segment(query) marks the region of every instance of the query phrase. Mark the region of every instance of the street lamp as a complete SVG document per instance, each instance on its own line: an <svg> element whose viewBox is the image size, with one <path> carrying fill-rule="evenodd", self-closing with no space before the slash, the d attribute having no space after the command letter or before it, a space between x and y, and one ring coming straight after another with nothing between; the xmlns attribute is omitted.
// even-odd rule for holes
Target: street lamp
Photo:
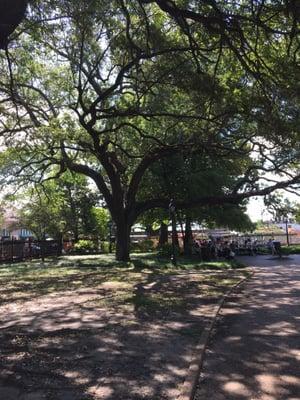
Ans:
<svg viewBox="0 0 300 400"><path fill-rule="evenodd" d="M62 255L64 252L64 233L66 229L67 224L65 220L62 220L60 221L59 222L60 237L60 241L59 248L60 248L59 255Z"/></svg>
<svg viewBox="0 0 300 400"><path fill-rule="evenodd" d="M175 266L177 265L176 252L176 210L175 203L173 199L171 199L169 205L169 214L171 219L172 231L172 248L171 261L174 266Z"/></svg>
<svg viewBox="0 0 300 400"><path fill-rule="evenodd" d="M286 215L285 218L285 224L286 232L287 246L290 246L289 236L288 225L288 215Z"/></svg>
<svg viewBox="0 0 300 400"><path fill-rule="evenodd" d="M112 253L112 236L113 222L111 219L108 223L109 233L109 253Z"/></svg>

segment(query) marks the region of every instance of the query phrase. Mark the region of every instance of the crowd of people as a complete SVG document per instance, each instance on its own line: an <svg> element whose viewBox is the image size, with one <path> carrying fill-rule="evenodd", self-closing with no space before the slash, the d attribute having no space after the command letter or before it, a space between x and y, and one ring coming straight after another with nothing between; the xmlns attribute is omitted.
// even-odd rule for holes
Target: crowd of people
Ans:
<svg viewBox="0 0 300 400"><path fill-rule="evenodd" d="M193 242L193 254L198 256L204 260L208 260L220 258L231 259L236 255L236 242L232 241L224 241L219 239L215 239L205 240L195 239Z"/></svg>
<svg viewBox="0 0 300 400"><path fill-rule="evenodd" d="M233 240L228 240L221 238L209 238L209 240L205 239L194 239L193 244L193 254L198 255L201 259L206 260L216 259L220 258L231 259L238 255L244 254L253 256L259 253L261 247L267 247L269 251L272 255L280 253L281 246L280 242L273 239L271 239L265 244L260 244L257 240L253 240L250 238L243 239L243 241Z"/></svg>

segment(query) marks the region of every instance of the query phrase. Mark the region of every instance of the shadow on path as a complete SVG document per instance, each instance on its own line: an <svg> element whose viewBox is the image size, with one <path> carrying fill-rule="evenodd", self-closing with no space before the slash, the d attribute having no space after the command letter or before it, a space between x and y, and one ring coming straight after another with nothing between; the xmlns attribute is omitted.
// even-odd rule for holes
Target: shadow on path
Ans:
<svg viewBox="0 0 300 400"><path fill-rule="evenodd" d="M99 279L98 286L89 288L87 282L77 290L72 291L72 286L65 291L52 289L53 284L49 282L50 293L35 295L32 300L17 302L4 302L0 308L2 315L0 325L0 400L93 400L97 399L116 400L152 400L175 399L179 396L179 389L187 374L191 353L218 297L226 288L217 285L218 277L195 274L155 276L149 273L141 283L134 284L134 291L126 291L128 282ZM121 308L111 306L113 294L120 296ZM240 279L239 272L232 271L230 278ZM213 288L215 295L207 294L206 290ZM227 272L217 272L218 276L224 275L225 280ZM85 280L95 278L89 272ZM59 289L62 282L58 282Z"/></svg>
<svg viewBox="0 0 300 400"><path fill-rule="evenodd" d="M279 260L269 260L265 257L250 258L246 261L256 265L256 275L229 299L222 312L216 327L215 334L207 351L202 374L200 378L195 400L211 399L216 400L293 400L300 399L300 271L300 256L294 256L283 262Z"/></svg>

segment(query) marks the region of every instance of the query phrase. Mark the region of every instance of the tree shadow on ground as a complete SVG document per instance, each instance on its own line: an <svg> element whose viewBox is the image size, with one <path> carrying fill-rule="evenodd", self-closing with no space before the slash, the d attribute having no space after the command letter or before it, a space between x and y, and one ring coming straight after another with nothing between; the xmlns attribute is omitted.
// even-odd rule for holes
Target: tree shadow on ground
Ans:
<svg viewBox="0 0 300 400"><path fill-rule="evenodd" d="M3 317L0 324L0 398L7 400L45 400L140 399L148 400L175 399L179 394L179 389L187 375L191 352L197 342L204 326L209 320L211 311L221 293L227 289L224 272L209 275L196 273L174 274L173 270L160 274L146 262L144 270L131 265L126 269L97 268L90 263L73 267L61 267L56 270L37 268L22 275L20 269L13 286L8 286L12 276L9 271L0 293L5 301L1 307ZM232 271L227 276L237 281L240 277L238 272ZM225 280L218 284L219 278Z"/></svg>
<svg viewBox="0 0 300 400"><path fill-rule="evenodd" d="M195 271L203 271L210 267L210 270L226 271L230 264L225 266L221 263L205 263L195 264L193 269L193 260L183 258L177 268L173 267L169 260L162 260L158 261L157 257L150 255L143 255L143 257L135 258L129 263L117 263L110 258L105 257L100 263L99 258L85 260L78 258L74 264L73 259L51 261L44 263L40 262L28 263L2 267L0 271L0 278L1 282L0 293L0 305L17 301L24 301L60 291L63 292L67 290L76 291L79 287L86 288L93 287L100 285L104 282L113 280L126 282L131 279L136 274L149 273L156 278L159 275L168 275L177 274L181 271L195 273Z"/></svg>
<svg viewBox="0 0 300 400"><path fill-rule="evenodd" d="M245 290L240 291L231 296L226 305L218 322L215 335L212 339L210 347L206 354L206 358L195 399L200 400L210 398L217 400L258 400L262 399L275 400L292 400L300 398L299 362L300 348L299 342L300 320L299 298L300 294L300 268L297 260L290 260L289 266L279 267L275 261L267 263L267 267L248 283Z"/></svg>
<svg viewBox="0 0 300 400"><path fill-rule="evenodd" d="M109 303L116 301L105 293L99 292L97 297L92 298L89 289L60 298L60 293L40 297L28 302L19 304L18 308L7 313L1 322L0 339L1 356L0 393L5 400L50 399L60 400L123 399L173 399L177 397L179 388L186 376L189 364L191 350L196 343L206 320L204 307L212 306L217 299L190 299L189 307L177 301L181 291L186 291L187 297L195 293L196 287L193 282L188 282L179 289L175 277L166 276L156 288L153 276L149 273L149 280L145 279L142 285L137 284L129 297L123 298L121 293L121 309L117 301L114 308ZM203 309L197 311L197 300ZM21 309L25 304L27 309ZM165 296L160 295L161 290Z"/></svg>
<svg viewBox="0 0 300 400"><path fill-rule="evenodd" d="M97 310L99 317L95 319L95 309L81 311L72 307L58 307L54 310L40 313L35 312L31 319L28 315L4 329L0 331L1 354L0 394L3 388L16 388L25 399L27 394L43 394L43 398L60 400L71 399L75 400L92 399L151 399L174 398L188 366L191 341L189 337L180 334L180 330L190 325L178 322L178 327L172 320L164 321L141 321L130 315L106 313L102 310Z"/></svg>

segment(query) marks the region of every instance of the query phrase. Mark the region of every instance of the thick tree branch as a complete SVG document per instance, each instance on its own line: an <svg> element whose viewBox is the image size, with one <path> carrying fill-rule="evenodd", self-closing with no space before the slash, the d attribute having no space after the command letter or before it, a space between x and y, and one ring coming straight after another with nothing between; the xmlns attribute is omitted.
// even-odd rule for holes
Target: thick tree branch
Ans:
<svg viewBox="0 0 300 400"><path fill-rule="evenodd" d="M176 202L176 208L181 209L192 208L200 206L210 206L226 204L238 204L244 200L248 199L252 197L265 196L275 191L275 190L288 188L293 185L300 184L300 175L298 175L293 178L287 181L278 182L268 187L253 190L240 193L233 193L225 194L222 196L206 196L198 198L188 202L182 201ZM149 210L155 208L159 208L168 209L170 199L157 198L157 199L148 200L143 202L137 202L135 207L136 217Z"/></svg>

